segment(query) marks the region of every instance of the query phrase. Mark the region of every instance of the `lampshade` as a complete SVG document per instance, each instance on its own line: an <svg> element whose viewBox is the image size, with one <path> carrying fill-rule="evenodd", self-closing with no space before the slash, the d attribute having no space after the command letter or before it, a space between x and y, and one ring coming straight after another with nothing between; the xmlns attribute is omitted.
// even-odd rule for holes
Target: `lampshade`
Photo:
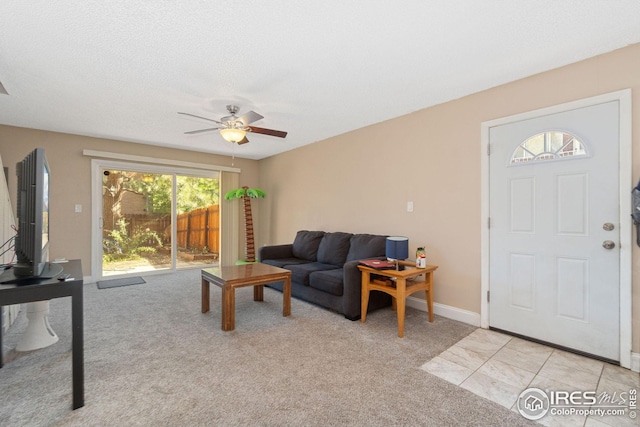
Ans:
<svg viewBox="0 0 640 427"><path fill-rule="evenodd" d="M394 236L386 238L386 256L388 259L399 260L405 260L408 256L408 238L400 236Z"/></svg>
<svg viewBox="0 0 640 427"><path fill-rule="evenodd" d="M238 128L225 128L220 130L220 133L225 140L232 143L237 143L243 140L246 135L246 131L242 129Z"/></svg>

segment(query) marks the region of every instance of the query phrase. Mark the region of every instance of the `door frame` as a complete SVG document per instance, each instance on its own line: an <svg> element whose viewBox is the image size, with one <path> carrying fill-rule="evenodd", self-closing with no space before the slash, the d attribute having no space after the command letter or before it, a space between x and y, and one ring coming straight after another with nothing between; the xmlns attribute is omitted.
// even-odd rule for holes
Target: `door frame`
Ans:
<svg viewBox="0 0 640 427"><path fill-rule="evenodd" d="M481 265L481 301L480 324L482 328L489 328L489 310L488 293L490 288L489 277L489 263L490 259L489 224L490 193L489 182L489 155L490 129L494 127L543 116L613 101L619 101L619 196L620 260L619 268L620 278L620 366L631 369L632 327L632 231L630 215L631 210L632 172L632 126L631 89L618 91L526 112L481 123Z"/></svg>

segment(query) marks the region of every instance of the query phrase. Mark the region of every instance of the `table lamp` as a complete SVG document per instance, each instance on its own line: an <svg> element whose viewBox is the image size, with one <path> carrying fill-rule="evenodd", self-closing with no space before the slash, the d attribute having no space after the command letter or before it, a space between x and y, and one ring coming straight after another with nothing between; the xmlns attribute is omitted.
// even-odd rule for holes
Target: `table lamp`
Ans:
<svg viewBox="0 0 640 427"><path fill-rule="evenodd" d="M408 238L400 236L392 236L386 238L386 256L389 261L395 262L396 266L396 270L399 270L398 260L405 260L408 256Z"/></svg>

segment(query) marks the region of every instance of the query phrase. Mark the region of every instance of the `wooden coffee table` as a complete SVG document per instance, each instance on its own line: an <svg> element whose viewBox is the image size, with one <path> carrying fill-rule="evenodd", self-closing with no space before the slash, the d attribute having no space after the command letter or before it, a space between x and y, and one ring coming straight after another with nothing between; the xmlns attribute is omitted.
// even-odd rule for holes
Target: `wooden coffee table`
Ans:
<svg viewBox="0 0 640 427"><path fill-rule="evenodd" d="M222 331L232 331L235 327L235 289L241 287L254 286L254 301L263 301L263 285L284 280L283 293L283 316L289 316L291 311L291 271L261 263L208 268L201 270L202 280L202 313L208 312L210 307L210 282L222 289Z"/></svg>

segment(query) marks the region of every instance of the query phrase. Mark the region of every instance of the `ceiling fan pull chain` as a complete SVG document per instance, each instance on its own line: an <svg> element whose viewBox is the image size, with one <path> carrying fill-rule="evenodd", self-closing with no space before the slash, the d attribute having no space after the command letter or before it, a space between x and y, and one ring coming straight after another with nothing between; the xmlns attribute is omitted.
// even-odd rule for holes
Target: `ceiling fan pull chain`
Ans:
<svg viewBox="0 0 640 427"><path fill-rule="evenodd" d="M235 156L235 148L236 144L234 143L232 143L232 161L231 166L234 166Z"/></svg>

